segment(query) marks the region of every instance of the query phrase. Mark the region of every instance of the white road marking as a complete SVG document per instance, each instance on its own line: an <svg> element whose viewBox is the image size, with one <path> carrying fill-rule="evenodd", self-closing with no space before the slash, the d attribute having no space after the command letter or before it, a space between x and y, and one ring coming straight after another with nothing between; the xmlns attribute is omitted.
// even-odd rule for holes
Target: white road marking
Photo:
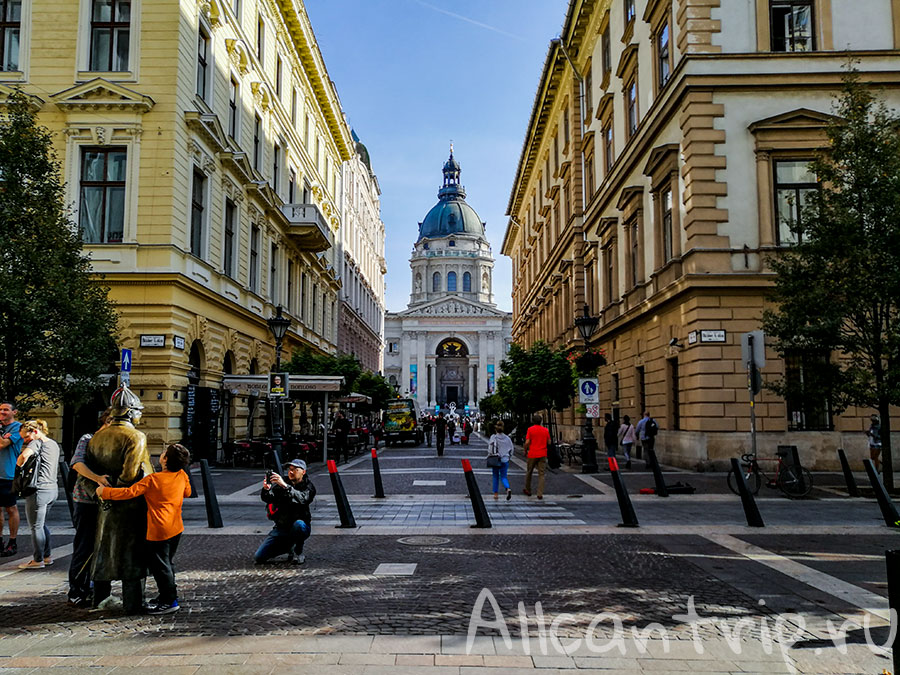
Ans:
<svg viewBox="0 0 900 675"><path fill-rule="evenodd" d="M378 565L373 574L387 576L412 576L415 572L418 564L412 563L408 564L404 563L383 563Z"/></svg>
<svg viewBox="0 0 900 675"><path fill-rule="evenodd" d="M413 480L413 486L446 486L446 481L438 480Z"/></svg>

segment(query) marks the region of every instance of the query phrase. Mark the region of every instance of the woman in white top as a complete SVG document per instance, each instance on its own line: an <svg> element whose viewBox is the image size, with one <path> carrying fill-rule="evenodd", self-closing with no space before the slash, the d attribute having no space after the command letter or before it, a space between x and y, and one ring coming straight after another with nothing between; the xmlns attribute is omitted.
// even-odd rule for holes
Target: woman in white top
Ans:
<svg viewBox="0 0 900 675"><path fill-rule="evenodd" d="M511 490L507 475L510 460L514 452L514 446L512 440L504 432L504 425L502 421L498 421L495 427L495 432L490 438L488 444L488 466L492 467L493 481L493 495L495 500L499 498L498 488L501 481L506 491L506 499L511 500ZM491 457L499 457L499 464L496 459Z"/></svg>
<svg viewBox="0 0 900 675"><path fill-rule="evenodd" d="M634 425L631 423L629 415L625 415L623 423L619 429L618 436L622 445L624 456L626 461L625 468L630 470L631 466L631 451L636 439L636 433Z"/></svg>

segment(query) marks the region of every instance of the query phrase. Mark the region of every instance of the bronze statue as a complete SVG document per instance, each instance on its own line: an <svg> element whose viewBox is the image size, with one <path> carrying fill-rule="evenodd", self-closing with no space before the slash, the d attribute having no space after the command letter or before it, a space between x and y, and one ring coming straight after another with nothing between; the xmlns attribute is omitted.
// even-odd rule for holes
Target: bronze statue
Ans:
<svg viewBox="0 0 900 675"><path fill-rule="evenodd" d="M110 595L112 580L122 580L123 604L126 613L140 613L143 603L143 583L147 573L143 552L146 536L146 505L143 498L124 501L103 501L99 512L92 567L95 607ZM113 394L111 402L113 420L108 427L97 432L89 443L86 455L87 463L96 473L110 476L110 485L114 487L127 487L153 472L145 434L135 429L134 424L139 421L143 408L139 398L124 384Z"/></svg>

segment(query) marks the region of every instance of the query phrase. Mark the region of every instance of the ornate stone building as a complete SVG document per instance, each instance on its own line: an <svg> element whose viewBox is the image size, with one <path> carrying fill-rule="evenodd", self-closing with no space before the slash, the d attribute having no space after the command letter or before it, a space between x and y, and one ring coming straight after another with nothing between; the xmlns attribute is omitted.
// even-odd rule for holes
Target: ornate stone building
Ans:
<svg viewBox="0 0 900 675"><path fill-rule="evenodd" d="M338 258L341 263L341 303L338 322L338 350L344 353L355 355L364 368L378 373L383 370L383 337L385 306L384 298L386 265L384 254L385 228L380 216L380 189L377 178L372 168L368 150L353 132L355 151L351 159L343 163L343 189L341 197L342 227L339 233Z"/></svg>
<svg viewBox="0 0 900 675"><path fill-rule="evenodd" d="M900 3L888 0L861 3L818 0L570 0L560 37L549 45L508 207L509 223L501 250L513 263L514 339L526 347L539 339L561 346L581 346L574 322L584 306L600 321L590 345L605 348L609 364L600 371L601 410L634 417L649 408L661 425L657 448L662 460L689 466L709 462L720 464L750 449L750 416L747 369L741 358L740 335L758 328L773 276L766 260L795 241L788 224L807 190L816 190L816 178L807 171L808 161L827 144L825 132L849 54L856 61L863 80L882 88L889 106L897 107L899 78L895 66L900 45ZM809 467L836 467L836 448L844 447L863 457L867 411L852 409L834 416L822 401L799 397L786 401L765 388L755 403L760 453L771 457L778 443L796 444ZM803 379L803 356L797 353L782 361L770 348L763 379ZM573 408L562 415L562 431L570 440L579 433Z"/></svg>
<svg viewBox="0 0 900 675"><path fill-rule="evenodd" d="M475 409L480 399L493 392L503 359L510 342L512 315L498 309L493 301L492 284L493 256L485 235L484 224L465 200L466 192L460 181L461 168L452 152L443 168L444 182L438 193L439 200L420 224L411 259L411 297L407 310L385 315L385 374L401 394L415 397L422 408L432 410L453 403L461 410L466 406Z"/></svg>

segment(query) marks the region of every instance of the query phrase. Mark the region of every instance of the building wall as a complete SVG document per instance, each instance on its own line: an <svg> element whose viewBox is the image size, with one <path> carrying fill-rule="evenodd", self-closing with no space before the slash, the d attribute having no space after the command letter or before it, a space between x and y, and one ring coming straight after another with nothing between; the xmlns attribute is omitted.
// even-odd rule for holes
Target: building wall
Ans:
<svg viewBox="0 0 900 675"><path fill-rule="evenodd" d="M120 311L121 346L134 349L133 387L147 403L143 425L154 451L184 435L184 393L190 378L201 386L220 388L223 372L265 372L274 362L274 343L265 321L280 304L293 322L284 343L284 358L299 344L329 353L337 350L338 282L333 244L340 231L341 163L351 157L351 136L301 1L132 0L130 69L123 72L88 72L91 2L25 2L25 72L0 74L0 86L15 82L42 101L38 121L52 129L72 204L79 204L82 148L124 148L127 152L124 231L120 242L86 242L86 247ZM230 401L228 437L241 437L247 428L247 399ZM192 251L193 183L195 174L203 179L201 233ZM226 269L226 199L234 206L233 269ZM313 204L319 228L292 221L291 205ZM199 35L202 30L207 44L206 90L198 95ZM233 139L229 128L231 81L237 82L237 123ZM165 347L140 347L140 335L164 335ZM251 244L254 228L258 229L255 278L251 279ZM254 166L254 117L259 116L258 163ZM257 56L258 20L262 22L262 61ZM189 363L192 346L201 363L193 371ZM184 338L184 347L176 347L174 337ZM280 152L275 176L276 143Z"/></svg>
<svg viewBox="0 0 900 675"><path fill-rule="evenodd" d="M660 453L664 460L688 466L706 463L721 465L750 445L747 373L740 352L740 335L758 328L772 276L765 259L779 252L773 180L775 162L811 158L822 146L850 44L864 77L884 87L889 106L898 105L897 78L889 64L897 60L897 3L877 2L848 13L846 3L818 0L814 4L816 50L787 53L772 51L766 1L637 0L634 22L625 22L625 2L570 2L561 41L587 86L584 140L578 130L580 85L559 46L550 44L509 204L510 221L501 251L513 260L514 340L527 346L540 338L561 347L582 348L573 325L583 301L600 321L590 345L606 349L609 364L599 371L602 410L637 418L645 407L661 422ZM791 418L785 401L764 389L755 402L761 455L786 442L800 446L805 462L818 467L836 467L835 447L863 457L867 411L852 409L834 419L833 431ZM669 78L661 83L658 41L663 26L669 26ZM784 376L783 362L769 348L762 378L772 382ZM561 434L569 441L580 435L573 407L561 415ZM638 123L632 133L628 127L630 81L636 81ZM665 191L671 191L671 249L665 240ZM700 342L704 330L725 330L725 343ZM583 208L579 186L582 155L587 176ZM604 73L604 34L608 31L611 59ZM612 128L613 150L607 163L605 129ZM881 27L868 37L866 27L876 23Z"/></svg>

